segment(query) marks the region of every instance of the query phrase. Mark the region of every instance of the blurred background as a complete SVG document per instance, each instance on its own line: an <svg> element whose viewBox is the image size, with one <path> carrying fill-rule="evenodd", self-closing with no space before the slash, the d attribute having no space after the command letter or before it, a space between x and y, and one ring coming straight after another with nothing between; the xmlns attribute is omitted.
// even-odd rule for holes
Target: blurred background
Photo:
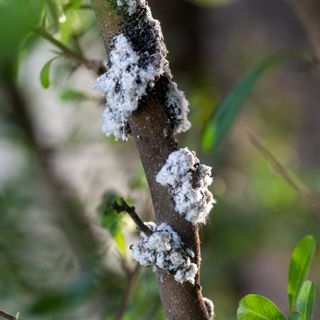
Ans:
<svg viewBox="0 0 320 320"><path fill-rule="evenodd" d="M137 268L130 258L129 246L137 237L135 227L127 216L114 215L105 204L119 195L127 198L145 220L153 220L152 207L140 162L133 142L115 142L101 134L102 97L91 89L98 72L104 67L100 62L106 58L97 23L89 1L65 0L9 1L1 0L0 5L0 231L0 308L12 314L20 312L22 319L165 319L160 302L155 277L151 270ZM277 0L149 0L153 13L161 22L169 53L169 59L175 79L190 101L192 129L179 138L179 144L195 150L202 162L212 166L215 179L212 189L217 202L207 226L201 230L202 244L202 282L204 295L214 301L217 319L234 320L240 298L249 293L259 293L273 300L284 312L288 312L287 291L287 271L292 249L305 234L312 234L319 240L320 215L317 203L320 191L320 88L320 73L310 61L293 54L298 49L312 50L303 29L285 2ZM217 147L204 142L204 133L210 125L220 103L239 84L245 99L233 95L233 104L239 112L234 112L234 120ZM318 254L310 278L319 284L320 258ZM268 59L284 49L290 54L270 64ZM274 169L270 153L282 164L282 173ZM289 170L298 177L296 189L288 181ZM254 145L248 136L248 131L260 142ZM320 316L320 305L316 303L315 319ZM256 69L267 61L267 65L260 74ZM242 82L248 71L252 81ZM267 157L263 150L262 143L269 151Z"/></svg>

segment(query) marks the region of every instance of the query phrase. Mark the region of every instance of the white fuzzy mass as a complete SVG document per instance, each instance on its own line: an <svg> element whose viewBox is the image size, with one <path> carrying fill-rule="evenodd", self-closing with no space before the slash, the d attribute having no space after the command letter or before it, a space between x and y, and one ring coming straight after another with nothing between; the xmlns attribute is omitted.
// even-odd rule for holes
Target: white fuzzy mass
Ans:
<svg viewBox="0 0 320 320"><path fill-rule="evenodd" d="M175 124L175 134L182 133L180 132L185 132L191 127L191 123L189 121L187 117L189 112L189 103L184 95L183 91L179 90L176 83L170 83L168 92L166 94L165 101L166 107L170 116Z"/></svg>
<svg viewBox="0 0 320 320"><path fill-rule="evenodd" d="M134 14L136 11L139 5L143 5L145 4L145 0L117 0L117 4L119 8L120 7L126 6L128 11L128 13L130 16Z"/></svg>
<svg viewBox="0 0 320 320"><path fill-rule="evenodd" d="M170 225L162 223L158 226L150 221L149 223L145 223L154 233L148 237L142 232L140 241L134 244L130 247L132 251L132 257L143 266L152 266L154 269L159 268L173 274L176 281L180 283L189 282L194 285L198 268L196 264L191 262L195 256L193 251L185 246L182 242L178 234L174 231Z"/></svg>
<svg viewBox="0 0 320 320"><path fill-rule="evenodd" d="M164 186L168 186L175 204L175 210L187 220L195 224L204 224L206 221L215 201L211 193L208 189L212 182L211 171L211 167L201 164L194 152L190 152L188 148L184 148L170 154L165 164L157 175L156 180L159 183Z"/></svg>
<svg viewBox="0 0 320 320"><path fill-rule="evenodd" d="M130 42L122 33L114 37L112 41L112 47L109 59L109 69L105 74L98 78L93 88L98 90L104 93L106 97L106 108L103 114L103 122L102 131L108 136L112 135L117 139L127 140L127 123L130 116L138 107L139 101L146 93L148 86L153 86L155 80L162 72L158 65L151 63L144 67L139 66L140 57L133 49Z"/></svg>
<svg viewBox="0 0 320 320"><path fill-rule="evenodd" d="M214 302L209 299L204 297L203 300L206 308L209 315L209 318L212 319L215 315L215 308L213 303Z"/></svg>
<svg viewBox="0 0 320 320"><path fill-rule="evenodd" d="M114 36L110 42L110 52L108 62L108 69L106 73L97 79L93 88L101 91L106 97L106 107L102 117L103 118L102 131L108 136L113 135L116 140L120 140L126 141L129 132L128 121L132 113L138 108L141 98L147 94L147 90L153 87L156 81L162 76L166 76L169 81L167 92L165 96L165 104L171 121L174 134L187 131L190 127L190 123L187 118L188 110L188 103L182 91L178 90L177 85L173 81L166 58L167 52L159 22L153 18L150 9L145 0L117 0L116 3L119 8L123 8L128 11L128 15L136 14L140 16L126 27L124 33ZM131 45L135 42L135 46Z"/></svg>

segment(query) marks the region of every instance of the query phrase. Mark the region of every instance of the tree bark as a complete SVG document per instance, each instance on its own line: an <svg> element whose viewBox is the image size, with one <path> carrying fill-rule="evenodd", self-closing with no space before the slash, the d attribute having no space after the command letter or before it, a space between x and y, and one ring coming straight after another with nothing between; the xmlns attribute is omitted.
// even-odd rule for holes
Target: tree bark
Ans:
<svg viewBox="0 0 320 320"><path fill-rule="evenodd" d="M134 112L129 122L129 125L143 164L151 195L157 223L169 223L180 236L183 242L195 252L197 265L200 271L200 244L198 229L175 212L171 197L168 189L163 187L156 182L156 176L166 161L169 155L178 149L177 143L172 133L169 117L164 104L163 91L160 86L165 79L160 78L151 93L141 101L138 110ZM181 284L175 281L173 276L166 273L161 270L157 270L157 277L161 300L167 316L168 320L208 320L209 316L203 301L200 283L200 272L198 272L194 287L189 283ZM108 5L106 0L92 0L93 7L96 12L97 18L102 29L106 50L108 50L110 33L109 26L105 22L106 18L100 13L104 12L109 16L118 14ZM112 25L111 29L115 32L120 23L116 18L118 26Z"/></svg>
<svg viewBox="0 0 320 320"><path fill-rule="evenodd" d="M185 244L191 248L196 254L196 260L200 271L200 243L198 231L194 226L179 215L175 211L169 190L156 182L156 175L164 164L171 153L177 150L177 144L175 140L170 134L167 138L165 132L170 131L170 123L164 106L154 97L149 97L148 101L141 105L138 110L134 113L130 122L130 126L143 164L148 182L156 217L157 223L169 223L179 235ZM195 287L188 283L182 285L175 281L172 276L158 269L157 276L161 299L169 320L188 319L209 319L203 301L201 292L199 271L196 278Z"/></svg>

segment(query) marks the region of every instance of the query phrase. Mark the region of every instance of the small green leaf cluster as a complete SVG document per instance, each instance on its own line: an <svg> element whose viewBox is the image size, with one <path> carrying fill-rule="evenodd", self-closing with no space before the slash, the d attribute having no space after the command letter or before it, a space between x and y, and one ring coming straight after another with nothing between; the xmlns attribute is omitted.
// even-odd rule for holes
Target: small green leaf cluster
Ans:
<svg viewBox="0 0 320 320"><path fill-rule="evenodd" d="M80 16L78 10L81 8L82 2L81 0L46 0L46 4L45 8L41 27L53 35L57 35L59 39L62 43L66 44L70 41L72 37L75 32L79 32L78 28L81 27L79 20Z"/></svg>
<svg viewBox="0 0 320 320"><path fill-rule="evenodd" d="M301 240L293 251L290 262L288 280L288 297L290 309L290 314L288 318L285 317L277 306L267 298L263 296L255 294L250 294L244 297L240 302L237 314L237 320L244 320L312 320L312 315L315 292L315 286L313 282L306 279L308 275L315 252L316 246L314 238L311 236L307 236Z"/></svg>
<svg viewBox="0 0 320 320"><path fill-rule="evenodd" d="M109 231L115 242L120 253L124 256L126 255L126 244L124 235L123 230L123 221L124 215L120 214L114 209L112 207L115 203L121 205L121 198L116 192L112 191L107 191L104 195L101 203L98 208L98 213L100 214L102 226Z"/></svg>
<svg viewBox="0 0 320 320"><path fill-rule="evenodd" d="M51 71L51 66L54 61L59 58L64 57L74 61L79 64L82 62L86 62L86 58L83 55L79 42L80 37L83 35L83 31L87 29L88 17L83 9L89 9L92 7L88 4L84 4L84 1L80 0L45 0L45 3L42 14L42 21L40 27L35 29L35 33L49 42L54 45L56 56L45 63L40 72L40 82L43 88L47 89L50 85ZM75 70L74 66L71 71Z"/></svg>

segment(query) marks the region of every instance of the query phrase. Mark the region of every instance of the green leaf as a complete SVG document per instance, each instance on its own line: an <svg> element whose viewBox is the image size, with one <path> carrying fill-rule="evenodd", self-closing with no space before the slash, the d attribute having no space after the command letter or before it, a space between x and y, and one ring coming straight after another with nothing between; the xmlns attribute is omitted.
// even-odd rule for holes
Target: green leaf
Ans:
<svg viewBox="0 0 320 320"><path fill-rule="evenodd" d="M218 146L226 135L231 127L236 117L245 103L258 81L264 74L290 58L297 57L305 57L307 53L300 51L283 51L269 56L263 60L254 68L245 74L244 77L240 81L217 106L216 111L205 127L202 136L202 146L203 150L208 151L212 150Z"/></svg>
<svg viewBox="0 0 320 320"><path fill-rule="evenodd" d="M297 312L301 315L301 320L309 320L311 319L314 301L315 293L315 286L313 282L309 281L305 281L302 286L298 295L296 303L296 308Z"/></svg>
<svg viewBox="0 0 320 320"><path fill-rule="evenodd" d="M296 301L302 285L308 273L315 253L316 245L315 241L313 237L309 235L302 239L298 244L294 250L291 259L289 267L288 286L288 296L290 308L290 311L293 312L295 303Z"/></svg>
<svg viewBox="0 0 320 320"><path fill-rule="evenodd" d="M299 313L295 312L293 313L289 316L289 320L302 320L302 317Z"/></svg>
<svg viewBox="0 0 320 320"><path fill-rule="evenodd" d="M59 30L60 23L59 21L64 14L63 10L63 6L61 2L62 1L50 0L46 0L47 10L48 21L50 22L50 26L53 27L53 30L50 30L55 33L56 32Z"/></svg>
<svg viewBox="0 0 320 320"><path fill-rule="evenodd" d="M254 294L250 294L241 299L237 313L237 319L240 320L285 320L285 318L280 311L277 306L273 304L270 300L265 297L258 295Z"/></svg>
<svg viewBox="0 0 320 320"><path fill-rule="evenodd" d="M0 41L1 45L0 56L0 65L6 66L7 63L16 59L23 43L34 27L35 28L39 26L44 10L44 0L0 0Z"/></svg>
<svg viewBox="0 0 320 320"><path fill-rule="evenodd" d="M102 202L98 208L98 212L100 213L102 226L109 231L118 247L119 252L124 255L126 254L126 244L124 235L122 231L122 222L124 215L120 214L110 207L114 202L120 202L121 197L116 193L111 191L106 193L103 197Z"/></svg>
<svg viewBox="0 0 320 320"><path fill-rule="evenodd" d="M72 8L73 9L75 10L79 8L81 4L81 0L70 0L70 4Z"/></svg>
<svg viewBox="0 0 320 320"><path fill-rule="evenodd" d="M60 99L64 102L79 102L84 101L90 99L86 94L80 91L72 89L73 88L64 88L60 95Z"/></svg>
<svg viewBox="0 0 320 320"><path fill-rule="evenodd" d="M65 44L69 44L73 34L76 34L76 30L81 30L81 22L77 13L75 10L69 10L65 12L64 12L63 16L60 18L59 31L59 38L61 42Z"/></svg>
<svg viewBox="0 0 320 320"><path fill-rule="evenodd" d="M51 59L42 67L40 74L40 80L42 87L46 89L49 88L50 84L50 77L51 65L53 61L57 59L57 57L55 57Z"/></svg>
<svg viewBox="0 0 320 320"><path fill-rule="evenodd" d="M122 255L126 255L126 243L124 235L122 231L118 231L117 233L113 235L114 239L119 251Z"/></svg>

